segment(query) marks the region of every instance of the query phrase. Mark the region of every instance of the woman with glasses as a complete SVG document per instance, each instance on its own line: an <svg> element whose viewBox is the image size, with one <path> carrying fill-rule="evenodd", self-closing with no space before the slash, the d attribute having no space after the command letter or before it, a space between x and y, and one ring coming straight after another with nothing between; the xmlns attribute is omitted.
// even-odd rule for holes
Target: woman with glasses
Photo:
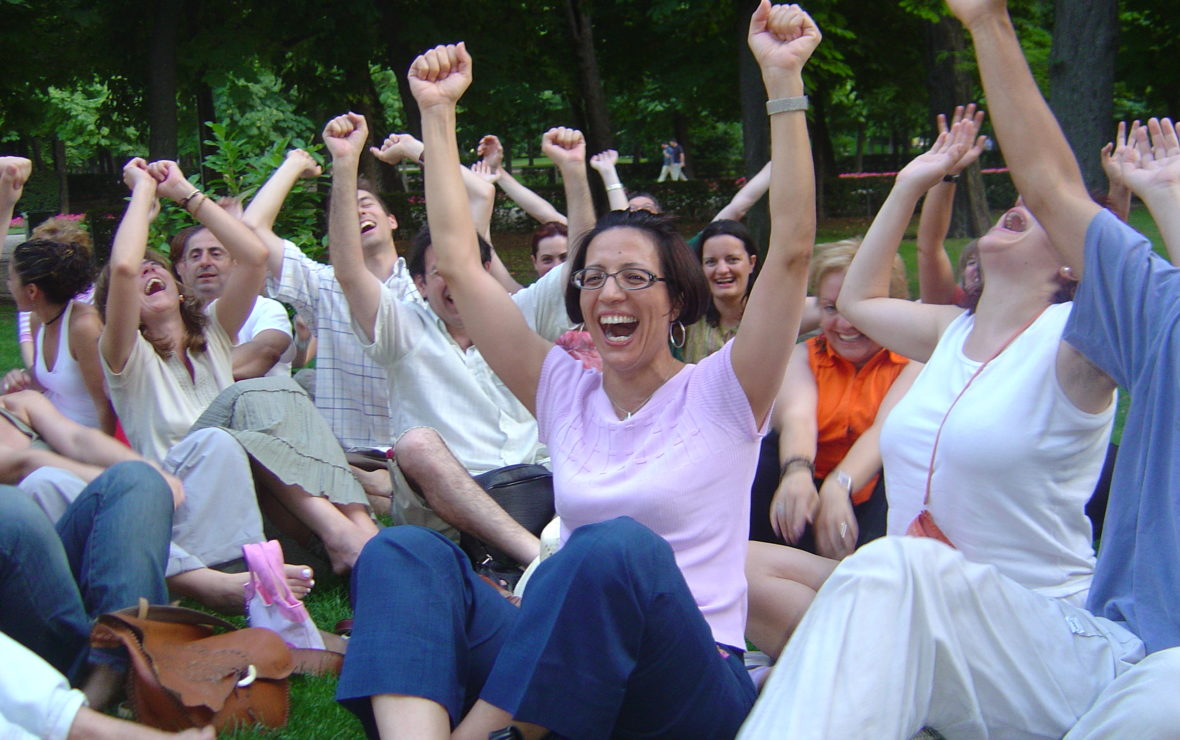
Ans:
<svg viewBox="0 0 1180 740"><path fill-rule="evenodd" d="M814 231L814 184L805 119L801 69L821 38L811 19L795 5L772 8L765 0L751 19L750 42L772 100L772 233L762 281L751 297L736 339L698 365L683 365L669 352L668 335L702 316L709 294L695 257L665 219L648 213L613 212L577 241L565 303L572 320L584 322L602 359L602 371L591 369L532 332L504 292L481 267L457 166L454 107L471 80L471 60L462 44L435 48L415 60L409 82L421 110L427 151L427 209L440 272L476 346L504 383L534 413L553 460L556 508L562 519L561 548L535 570L519 610L475 577L462 552L437 534L408 526L385 531L364 549L354 577L355 625L337 696L380 737L484 738L512 723L534 738L549 730L563 737L733 737L756 695L742 663L745 620L745 557L750 484L763 431L793 343L803 304Z"/></svg>

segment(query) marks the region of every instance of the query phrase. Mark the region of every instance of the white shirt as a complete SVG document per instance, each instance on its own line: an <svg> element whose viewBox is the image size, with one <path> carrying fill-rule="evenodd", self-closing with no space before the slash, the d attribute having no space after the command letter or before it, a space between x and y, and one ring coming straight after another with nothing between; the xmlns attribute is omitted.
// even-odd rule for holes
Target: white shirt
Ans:
<svg viewBox="0 0 1180 740"><path fill-rule="evenodd" d="M185 437L190 427L218 395L233 382L232 371L231 342L216 317L214 301L205 308L208 320L205 332L207 351L188 354L195 375L190 376L185 364L175 352L167 359L161 358L150 343L138 331L130 354L122 371L118 373L111 371L104 357L102 364L113 404L133 449L151 460L162 462L173 445Z"/></svg>
<svg viewBox="0 0 1180 740"><path fill-rule="evenodd" d="M7 635L0 633L0 661L5 667L0 673L0 738L19 740L26 738L47 738L51 740L65 740L80 708L85 705L85 698L81 691L71 690L67 679L36 654Z"/></svg>
<svg viewBox="0 0 1180 740"><path fill-rule="evenodd" d="M415 425L435 428L460 463L474 475L507 465L548 462L548 453L538 439L535 419L488 366L477 348L460 349L443 322L424 302L400 299L385 285L375 324L375 341L370 341L361 328L353 323L355 335L376 362L387 369L391 391L394 438ZM554 269L535 283L511 296L533 330L552 341L572 326L564 307L565 269Z"/></svg>
<svg viewBox="0 0 1180 740"><path fill-rule="evenodd" d="M278 330L292 339L273 367L263 375L266 377L289 377L291 373L291 365L296 353L291 322L284 307L277 301L261 296L256 299L255 306L238 333L238 345L243 344L253 339L262 332L268 330Z"/></svg>
<svg viewBox="0 0 1180 740"><path fill-rule="evenodd" d="M352 332L349 307L331 266L312 261L290 241L285 241L282 274L268 279L267 290L271 297L290 304L310 322L317 339L316 380L315 404L344 448L386 446L392 444L395 434L390 418L389 383L385 369L367 355ZM408 300L418 296L416 287L409 275L404 259L399 258L392 273L383 283L391 295Z"/></svg>
<svg viewBox="0 0 1180 740"><path fill-rule="evenodd" d="M936 524L969 560L994 564L1004 575L1046 596L1081 602L1088 588L1095 561L1090 523L1083 510L1094 489L1105 456L1115 404L1094 415L1074 407L1057 380L1056 358L1062 332L1073 304L1052 305L979 374L946 418L935 458L929 509ZM974 323L974 315L965 313L950 323L910 391L897 403L883 426L880 443L889 507L887 534L901 535L922 509L934 438L948 408L981 363L965 356L962 347Z"/></svg>

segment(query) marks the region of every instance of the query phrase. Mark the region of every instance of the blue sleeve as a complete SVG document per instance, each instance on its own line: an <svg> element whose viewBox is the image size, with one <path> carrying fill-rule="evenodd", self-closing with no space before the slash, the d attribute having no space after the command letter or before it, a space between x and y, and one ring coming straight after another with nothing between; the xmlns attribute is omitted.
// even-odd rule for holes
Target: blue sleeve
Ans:
<svg viewBox="0 0 1180 740"><path fill-rule="evenodd" d="M1180 306L1180 271L1153 252L1150 241L1105 209L1092 219L1087 231L1085 247L1085 271L1074 301L1074 307L1063 338L1122 386L1133 392L1142 372L1151 365L1150 361L1159 343L1158 338L1175 324Z"/></svg>

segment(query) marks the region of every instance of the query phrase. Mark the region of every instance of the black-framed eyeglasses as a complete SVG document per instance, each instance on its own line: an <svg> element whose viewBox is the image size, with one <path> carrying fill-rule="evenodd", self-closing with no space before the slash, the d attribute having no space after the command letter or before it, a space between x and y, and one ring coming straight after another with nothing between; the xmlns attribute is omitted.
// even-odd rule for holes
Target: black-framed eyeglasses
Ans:
<svg viewBox="0 0 1180 740"><path fill-rule="evenodd" d="M644 289L652 287L656 282L666 282L665 278L659 277L646 269L638 268L625 268L610 274L599 268L591 267L575 271L572 276L572 283L581 290L598 290L604 287L608 278L613 278L620 289L631 291Z"/></svg>

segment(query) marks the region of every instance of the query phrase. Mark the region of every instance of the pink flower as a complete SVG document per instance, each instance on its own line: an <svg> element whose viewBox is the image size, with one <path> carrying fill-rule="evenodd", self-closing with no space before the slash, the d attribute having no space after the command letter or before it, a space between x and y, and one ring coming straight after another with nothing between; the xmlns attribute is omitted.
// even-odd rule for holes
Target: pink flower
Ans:
<svg viewBox="0 0 1180 740"><path fill-rule="evenodd" d="M569 330L563 334L557 339L556 344L564 349L573 357L581 361L586 369L602 370L602 361L589 333L585 331Z"/></svg>

